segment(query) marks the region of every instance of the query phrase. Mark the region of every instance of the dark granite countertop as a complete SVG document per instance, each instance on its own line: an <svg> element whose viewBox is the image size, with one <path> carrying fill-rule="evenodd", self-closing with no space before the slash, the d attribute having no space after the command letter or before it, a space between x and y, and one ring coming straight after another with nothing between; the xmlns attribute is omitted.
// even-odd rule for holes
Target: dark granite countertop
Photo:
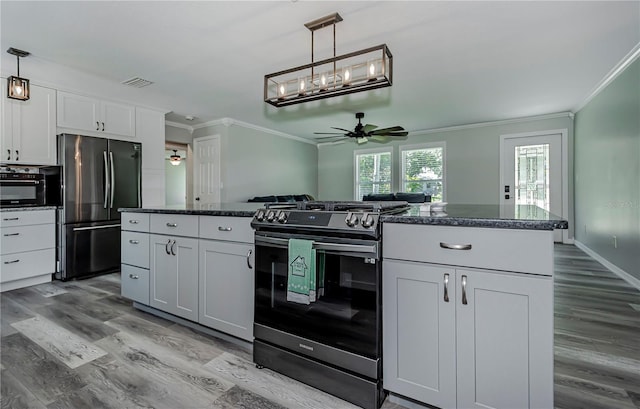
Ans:
<svg viewBox="0 0 640 409"><path fill-rule="evenodd" d="M264 207L264 203L220 203L212 204L213 203L204 204L204 203L195 205L191 204L183 205L136 208L118 208L119 212L153 213L164 214L208 215L213 216L251 217L255 214L256 210Z"/></svg>
<svg viewBox="0 0 640 409"><path fill-rule="evenodd" d="M420 212L420 205L412 205L410 209L400 214L380 216L383 223L394 223L474 227L540 230L568 229L568 222L560 217L548 212L541 208L531 205L510 206L492 205L465 205L447 204L443 212Z"/></svg>
<svg viewBox="0 0 640 409"><path fill-rule="evenodd" d="M5 212L26 211L36 211L51 210L55 210L59 208L56 206L24 206L22 207L12 207L0 208L0 212Z"/></svg>

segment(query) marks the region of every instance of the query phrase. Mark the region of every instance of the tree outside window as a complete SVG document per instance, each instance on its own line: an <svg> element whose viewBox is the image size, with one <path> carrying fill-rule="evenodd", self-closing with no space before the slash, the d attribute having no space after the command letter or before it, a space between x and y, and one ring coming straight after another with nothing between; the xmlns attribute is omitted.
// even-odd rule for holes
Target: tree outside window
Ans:
<svg viewBox="0 0 640 409"><path fill-rule="evenodd" d="M356 153L355 157L356 173L356 179L355 194L356 200L361 200L366 194L391 193L391 150L382 152L381 151L368 153L364 152L360 153Z"/></svg>
<svg viewBox="0 0 640 409"><path fill-rule="evenodd" d="M401 153L402 169L402 180L401 184L403 192L416 193L424 193L431 196L433 202L443 201L444 197L444 143L437 143L413 148L403 149Z"/></svg>

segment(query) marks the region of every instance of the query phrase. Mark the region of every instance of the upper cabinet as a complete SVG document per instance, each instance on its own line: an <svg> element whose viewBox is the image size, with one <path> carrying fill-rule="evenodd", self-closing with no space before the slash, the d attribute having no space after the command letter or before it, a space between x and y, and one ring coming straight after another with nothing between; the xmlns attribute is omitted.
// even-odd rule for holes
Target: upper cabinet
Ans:
<svg viewBox="0 0 640 409"><path fill-rule="evenodd" d="M11 100L2 95L1 100L2 119L0 162L10 164L49 165L56 165L56 90L38 86L31 84L31 98L26 101ZM6 89L6 79L2 79L2 90Z"/></svg>
<svg viewBox="0 0 640 409"><path fill-rule="evenodd" d="M135 107L129 105L108 101L100 100L88 97L60 91L59 90L57 98L58 109L57 112L57 126L60 128L67 128L82 131L88 131L92 134L99 133L135 137L136 123Z"/></svg>

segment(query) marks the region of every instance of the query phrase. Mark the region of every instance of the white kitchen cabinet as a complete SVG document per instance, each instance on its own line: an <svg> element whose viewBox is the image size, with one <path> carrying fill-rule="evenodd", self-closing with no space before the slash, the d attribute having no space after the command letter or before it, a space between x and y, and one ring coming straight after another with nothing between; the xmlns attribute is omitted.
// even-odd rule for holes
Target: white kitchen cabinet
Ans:
<svg viewBox="0 0 640 409"><path fill-rule="evenodd" d="M160 310L194 321L198 321L198 239L186 237L150 234L150 260L149 278L150 290L149 305Z"/></svg>
<svg viewBox="0 0 640 409"><path fill-rule="evenodd" d="M200 216L199 221L200 242L199 259L199 323L248 341L253 342L253 324L254 310L253 231L250 225L251 219L244 217Z"/></svg>
<svg viewBox="0 0 640 409"><path fill-rule="evenodd" d="M1 211L0 224L0 292L51 281L51 276L55 271L56 252L55 231L55 210L51 209L44 210L12 211Z"/></svg>
<svg viewBox="0 0 640 409"><path fill-rule="evenodd" d="M136 123L135 107L130 105L123 104L65 92L59 91L57 98L57 126L61 128L65 128L82 131L88 131L92 135L101 134L118 135L131 137L135 136Z"/></svg>
<svg viewBox="0 0 640 409"><path fill-rule="evenodd" d="M199 299L200 303L198 323L249 341L253 341L254 290L253 253L253 245L245 243L233 243L210 240L200 240L199 259Z"/></svg>
<svg viewBox="0 0 640 409"><path fill-rule="evenodd" d="M384 224L383 238L383 357L384 387L392 393L432 405L450 408L524 408L553 407L553 280L548 269L549 260L536 260L531 262L540 266L540 274L525 274L517 268L529 268L509 255L498 252L492 256L502 258L497 265L509 259L514 271L473 268L474 263L484 264L488 260L479 253L468 253L473 249L482 248L487 243L497 245L503 242L498 238L505 230L455 227ZM533 232L518 244L542 247L545 240L552 242L552 232ZM406 253L406 246L422 248L419 252ZM446 246L468 248L455 250L443 248L440 242ZM431 256L438 264L426 262ZM446 259L449 265L441 264Z"/></svg>
<svg viewBox="0 0 640 409"><path fill-rule="evenodd" d="M56 165L56 91L48 88L31 85L31 96L29 100L25 101L12 100L5 97L1 97L2 105L2 134L0 152L0 162L11 164L46 165ZM7 85L6 79L2 79L2 89L6 90Z"/></svg>

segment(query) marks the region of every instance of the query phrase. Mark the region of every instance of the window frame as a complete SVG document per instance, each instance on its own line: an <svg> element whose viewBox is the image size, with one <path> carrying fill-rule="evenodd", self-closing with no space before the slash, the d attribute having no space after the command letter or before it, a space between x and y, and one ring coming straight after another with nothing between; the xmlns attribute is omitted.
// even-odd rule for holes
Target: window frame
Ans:
<svg viewBox="0 0 640 409"><path fill-rule="evenodd" d="M447 193L446 178L446 141L435 141L437 142L420 143L422 144L403 145L399 146L399 153L400 173L398 178L399 186L398 191L405 192L405 162L403 159L404 152L408 151L412 151L425 149L442 148L442 202L446 202Z"/></svg>
<svg viewBox="0 0 640 409"><path fill-rule="evenodd" d="M389 181L391 194L393 191L394 169L393 150L393 146L378 148L360 149L354 150L353 155L353 179L354 183L353 194L354 200L361 201L363 197L359 197L358 162L358 156L361 155L377 154L382 153L388 153L390 156L390 179Z"/></svg>

